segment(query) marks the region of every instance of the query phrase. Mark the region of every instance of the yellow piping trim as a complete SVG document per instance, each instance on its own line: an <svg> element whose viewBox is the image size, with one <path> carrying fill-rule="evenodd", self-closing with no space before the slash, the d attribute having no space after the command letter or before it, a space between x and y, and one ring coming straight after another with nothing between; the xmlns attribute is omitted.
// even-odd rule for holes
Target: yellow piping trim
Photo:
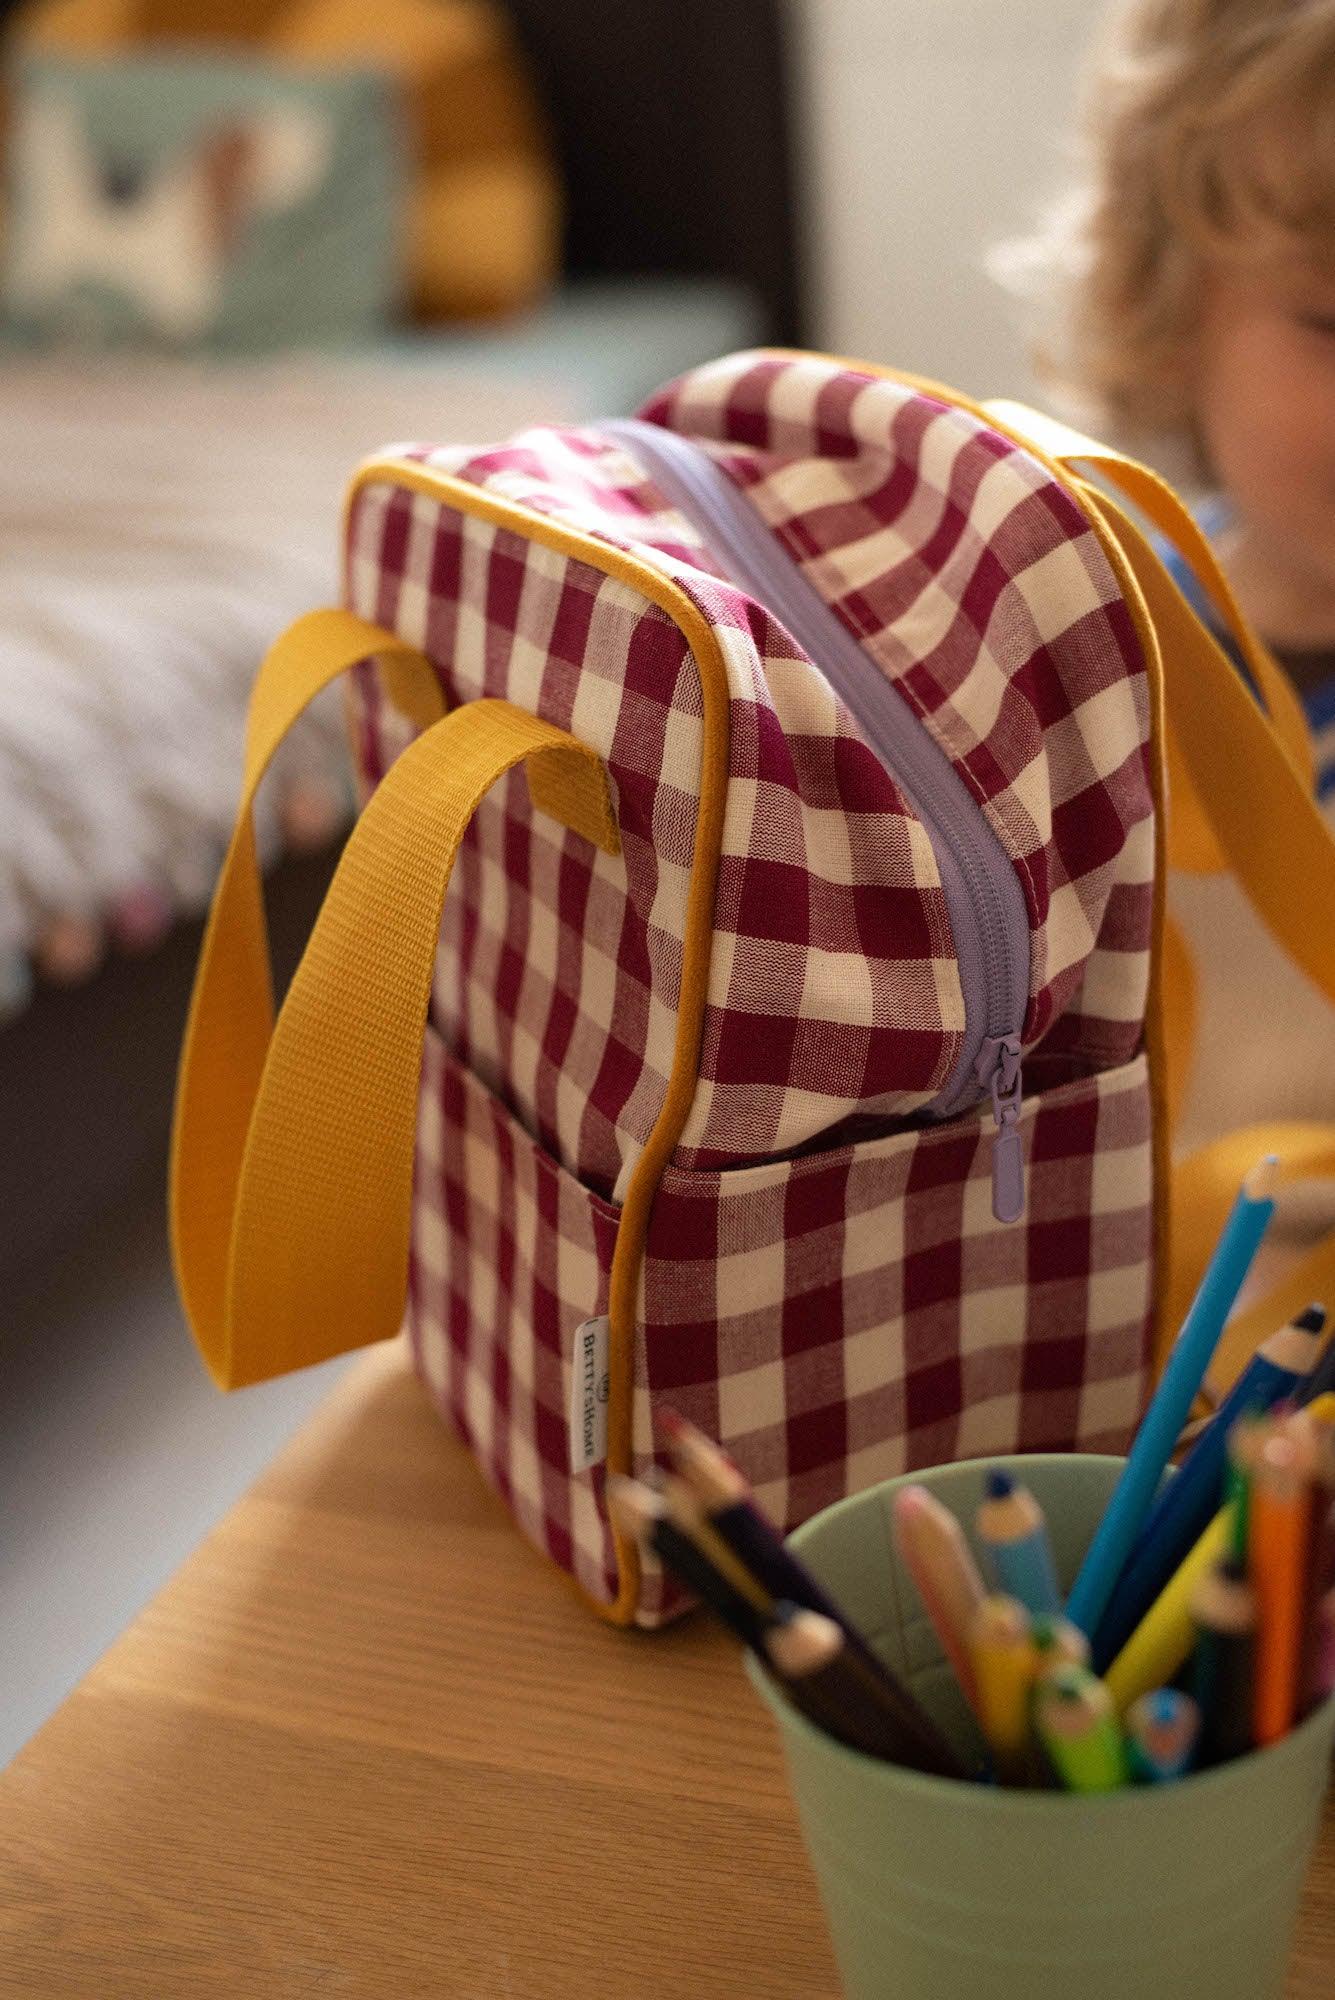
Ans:
<svg viewBox="0 0 1335 2000"><path fill-rule="evenodd" d="M713 627L678 584L643 560L452 475L411 461L376 457L357 468L345 496L344 531L358 494L377 482L420 493L456 511L510 530L623 581L666 613L682 633L699 671L702 700L702 746L694 846L684 927L681 992L671 1070L662 1105L627 1186L609 1280L609 1377L607 1473L630 1473L632 1460L635 1333L639 1283L653 1197L688 1117L695 1093L708 985L730 756L729 690L726 665ZM639 1545L613 1527L619 1589L609 1605L577 1586L602 1617L619 1626L632 1623L640 1586Z"/></svg>
<svg viewBox="0 0 1335 2000"><path fill-rule="evenodd" d="M1174 1117L1173 1088L1185 1079L1175 1075L1169 1061L1170 1031L1167 998L1171 939L1167 906L1167 839L1168 811L1166 698L1162 650L1139 581L1100 508L1097 490L1076 479L1077 498L1103 546L1131 618L1145 662L1150 710L1150 778L1154 820L1154 871L1152 887L1150 948L1144 1033L1151 1108L1151 1146L1154 1270L1151 1362L1156 1380L1174 1343L1179 1326L1169 1309L1171 1295L1167 1277L1172 1268L1172 1202L1165 1194L1171 1188Z"/></svg>

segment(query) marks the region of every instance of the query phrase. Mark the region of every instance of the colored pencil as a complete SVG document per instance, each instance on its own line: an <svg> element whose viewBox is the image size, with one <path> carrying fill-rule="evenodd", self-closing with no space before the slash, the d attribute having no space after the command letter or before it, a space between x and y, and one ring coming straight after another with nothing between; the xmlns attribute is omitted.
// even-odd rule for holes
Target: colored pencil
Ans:
<svg viewBox="0 0 1335 2000"><path fill-rule="evenodd" d="M977 1693L977 1714L1003 1784L1026 1784L1030 1775L1033 1745L1030 1710L1035 1664L1028 1613L1019 1601L999 1594L983 1598L972 1621L970 1637Z"/></svg>
<svg viewBox="0 0 1335 2000"><path fill-rule="evenodd" d="M1335 1443L1322 1406L1335 1403L1335 1395L1322 1395L1309 1405L1296 1408L1283 1420L1282 1433L1295 1446L1295 1464L1306 1486L1306 1537L1298 1637L1298 1665L1295 1687L1295 1721L1313 1706L1321 1635L1317 1612L1325 1592L1335 1584L1335 1515L1331 1504L1335 1497Z"/></svg>
<svg viewBox="0 0 1335 2000"><path fill-rule="evenodd" d="M1034 1714L1036 1731L1053 1768L1065 1788L1087 1794L1117 1789L1127 1782L1129 1773L1125 1741L1107 1687L1086 1669L1066 1665L1044 1676L1034 1692Z"/></svg>
<svg viewBox="0 0 1335 2000"><path fill-rule="evenodd" d="M1326 1430L1316 1413L1318 1406L1288 1408L1287 1413L1278 1419L1278 1431L1294 1445L1296 1467L1311 1489L1311 1497L1315 1500L1315 1488L1326 1440Z"/></svg>
<svg viewBox="0 0 1335 2000"><path fill-rule="evenodd" d="M1201 1714L1200 1762L1206 1764L1220 1763L1243 1754L1252 1747L1256 1602L1243 1559L1231 1554L1211 1567L1198 1581L1191 1598L1191 1612L1198 1636L1192 1663L1192 1691Z"/></svg>
<svg viewBox="0 0 1335 2000"><path fill-rule="evenodd" d="M960 1759L910 1695L898 1700L892 1691L896 1684L873 1677L850 1646L840 1623L806 1607L780 1603L776 1624L765 1635L765 1650L771 1664L808 1717L853 1749L938 1775L964 1777L968 1775Z"/></svg>
<svg viewBox="0 0 1335 2000"><path fill-rule="evenodd" d="M896 1491L892 1505L893 1534L898 1553L911 1576L947 1658L970 1705L977 1709L977 1691L970 1637L974 1616L986 1593L958 1519L923 1486L912 1485Z"/></svg>
<svg viewBox="0 0 1335 2000"><path fill-rule="evenodd" d="M1324 1502L1335 1497L1335 1393L1326 1393L1309 1404L1295 1409L1282 1421L1281 1430L1296 1444L1299 1464L1305 1478L1310 1482L1314 1521L1324 1510Z"/></svg>
<svg viewBox="0 0 1335 2000"><path fill-rule="evenodd" d="M1123 1712L1141 1695L1171 1682L1187 1659L1196 1638L1189 1605L1197 1582L1231 1548L1232 1504L1221 1509L1110 1666L1105 1679L1119 1711Z"/></svg>
<svg viewBox="0 0 1335 2000"><path fill-rule="evenodd" d="M1335 1332L1332 1332L1319 1359L1298 1394L1299 1405L1309 1404L1321 1395L1335 1391Z"/></svg>
<svg viewBox="0 0 1335 2000"><path fill-rule="evenodd" d="M1127 1461L1073 1586L1065 1614L1092 1638L1151 1505L1162 1476L1273 1212L1277 1161L1269 1157L1247 1174L1133 1444Z"/></svg>
<svg viewBox="0 0 1335 2000"><path fill-rule="evenodd" d="M1174 1688L1160 1688L1140 1697L1127 1713L1125 1720L1128 1765L1132 1778L1141 1783L1163 1783L1182 1777L1190 1766L1197 1748L1201 1725L1200 1709L1190 1696Z"/></svg>
<svg viewBox="0 0 1335 2000"><path fill-rule="evenodd" d="M1032 1619L1031 1634L1037 1658L1037 1672L1041 1674L1059 1665L1089 1666L1090 1653L1087 1636L1062 1616L1045 1614Z"/></svg>
<svg viewBox="0 0 1335 2000"><path fill-rule="evenodd" d="M1234 1426L1228 1441L1224 1499L1233 1507L1232 1553L1245 1563L1246 1556L1252 1472L1265 1442L1275 1429L1275 1418L1261 1413L1246 1413Z"/></svg>
<svg viewBox="0 0 1335 2000"><path fill-rule="evenodd" d="M674 1572L743 1642L758 1652L762 1650L764 1632L771 1621L719 1574L694 1542L669 1520L666 1498L637 1480L612 1475L607 1484L608 1508L615 1523L628 1535L649 1547L666 1568Z"/></svg>
<svg viewBox="0 0 1335 2000"><path fill-rule="evenodd" d="M808 1616L820 1624L806 1627L796 1622L803 1608L782 1599L776 1606L776 1624L765 1633L764 1648L772 1671L792 1701L817 1726L861 1753L900 1761L901 1741L878 1711L859 1728L866 1693L858 1686L850 1700L847 1688L828 1672L841 1650L841 1627L820 1613L808 1612Z"/></svg>
<svg viewBox="0 0 1335 2000"><path fill-rule="evenodd" d="M667 1478L659 1489L638 1481L614 1478L608 1482L609 1505L621 1525L646 1543L757 1653L768 1658L767 1635L777 1620L777 1604L713 1532L694 1493L679 1479ZM912 1695L868 1649L860 1651L848 1644L839 1672L845 1681L851 1673L863 1691L863 1700L876 1703L883 1714L896 1717L900 1735L898 1761L950 1775L967 1775L961 1762ZM829 1620L846 1640L842 1626Z"/></svg>
<svg viewBox="0 0 1335 2000"><path fill-rule="evenodd" d="M1245 1414L1272 1408L1305 1378L1317 1358L1325 1312L1310 1307L1294 1321L1270 1336L1253 1356L1176 1473L1163 1484L1092 1636L1092 1657L1096 1672L1106 1669L1221 1505L1228 1459L1228 1439L1235 1423Z"/></svg>
<svg viewBox="0 0 1335 2000"><path fill-rule="evenodd" d="M1253 1732L1259 1747L1276 1741L1292 1727L1299 1693L1305 1577L1311 1529L1311 1485L1303 1476L1295 1440L1280 1434L1268 1440L1254 1474L1249 1526L1249 1568L1257 1598L1258 1613Z"/></svg>
<svg viewBox="0 0 1335 2000"><path fill-rule="evenodd" d="M1320 1614L1322 1605L1335 1586L1335 1495L1322 1479L1318 1484L1304 1588L1302 1659L1299 1680L1300 1710L1304 1713L1320 1699L1323 1693L1321 1660L1323 1637Z"/></svg>
<svg viewBox="0 0 1335 2000"><path fill-rule="evenodd" d="M664 1497L670 1522L697 1546L718 1573L761 1614L772 1617L775 1600L773 1594L715 1531L692 1489L679 1477L668 1475L657 1480L657 1488Z"/></svg>
<svg viewBox="0 0 1335 2000"><path fill-rule="evenodd" d="M776 1599L785 1599L834 1618L857 1644L866 1645L849 1618L786 1545L779 1530L764 1516L744 1475L717 1443L666 1405L656 1411L656 1420L667 1441L677 1470L698 1499L712 1528Z"/></svg>
<svg viewBox="0 0 1335 2000"><path fill-rule="evenodd" d="M1335 1589L1322 1602L1318 1615L1318 1629L1320 1636L1320 1644L1317 1656L1317 1669L1315 1697L1318 1702L1327 1698L1335 1691Z"/></svg>
<svg viewBox="0 0 1335 2000"><path fill-rule="evenodd" d="M1062 1601L1044 1514L1032 1494L1003 1468L997 1467L985 1474L984 1498L976 1517L977 1532L993 1564L997 1589L1024 1604L1031 1616L1052 1615L1061 1611Z"/></svg>

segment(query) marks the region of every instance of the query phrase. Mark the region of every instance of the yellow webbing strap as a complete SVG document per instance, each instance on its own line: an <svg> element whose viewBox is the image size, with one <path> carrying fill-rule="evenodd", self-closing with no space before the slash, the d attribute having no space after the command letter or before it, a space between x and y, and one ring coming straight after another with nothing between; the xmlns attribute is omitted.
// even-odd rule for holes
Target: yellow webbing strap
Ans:
<svg viewBox="0 0 1335 2000"><path fill-rule="evenodd" d="M427 714L436 677L423 655L349 613L330 609L303 617L276 642L261 667L248 718L243 799L207 926L188 1022L176 1103L171 1172L172 1237L179 1287L197 1343L218 1384L237 1387L394 1334L405 1299L418 1084L441 910L459 843L480 800L505 772L526 759L536 803L608 852L620 851L605 772L598 756L564 732L503 700L474 701L435 721L396 759L355 826L276 1026L251 810L257 784L284 733L317 690L369 655L421 678Z"/></svg>

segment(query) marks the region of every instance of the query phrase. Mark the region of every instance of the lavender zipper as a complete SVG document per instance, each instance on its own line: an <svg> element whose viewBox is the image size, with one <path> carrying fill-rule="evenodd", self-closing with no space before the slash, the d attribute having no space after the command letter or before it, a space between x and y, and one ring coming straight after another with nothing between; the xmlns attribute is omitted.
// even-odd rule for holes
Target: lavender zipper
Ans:
<svg viewBox="0 0 1335 2000"><path fill-rule="evenodd" d="M733 581L778 619L830 683L899 785L928 833L938 865L955 947L966 1017L961 1051L947 1083L925 1109L933 1120L952 1116L990 1095L996 1129L992 1163L993 1213L1002 1223L1017 1221L1025 1209L1023 1150L1018 1127L1022 1105L1021 1036L1030 976L1030 925L1024 896L1009 855L948 758L878 667L811 585L756 511L702 447L658 426L627 418L600 424L598 430L626 447L670 503L691 522Z"/></svg>

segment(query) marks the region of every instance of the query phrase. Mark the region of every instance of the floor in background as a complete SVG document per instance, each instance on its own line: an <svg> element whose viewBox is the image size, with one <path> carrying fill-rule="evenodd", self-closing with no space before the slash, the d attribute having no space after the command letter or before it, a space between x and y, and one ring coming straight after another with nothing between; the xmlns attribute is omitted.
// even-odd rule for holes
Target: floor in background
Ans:
<svg viewBox="0 0 1335 2000"><path fill-rule="evenodd" d="M342 1362L225 1397L212 1388L185 1332L169 1269L160 1186L141 1190L53 1280L40 1298L9 1314L0 1343L0 1766L7 1761L266 1463L329 1388Z"/></svg>

